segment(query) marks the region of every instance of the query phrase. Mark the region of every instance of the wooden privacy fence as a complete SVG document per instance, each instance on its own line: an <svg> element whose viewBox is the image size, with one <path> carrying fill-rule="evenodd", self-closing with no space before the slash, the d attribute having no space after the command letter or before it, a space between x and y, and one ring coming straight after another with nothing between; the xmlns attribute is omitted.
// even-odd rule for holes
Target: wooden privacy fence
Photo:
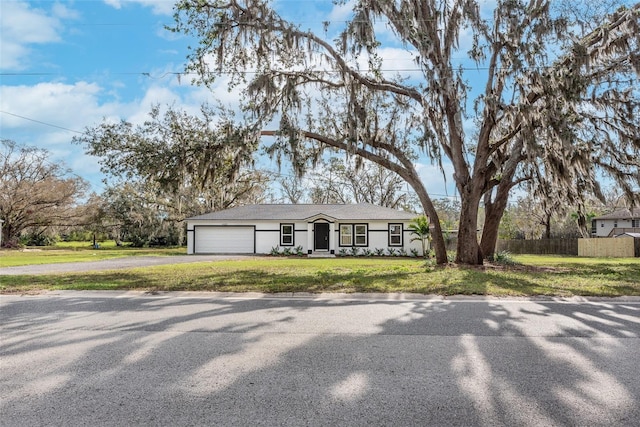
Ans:
<svg viewBox="0 0 640 427"><path fill-rule="evenodd" d="M548 254L571 255L578 255L578 239L573 238L569 239L549 239L527 240L522 239L506 240L498 239L497 248L497 252L506 251L513 254Z"/></svg>
<svg viewBox="0 0 640 427"><path fill-rule="evenodd" d="M640 256L640 239L628 237L621 237L617 238L602 238L580 239L578 243L578 255L588 257L636 257Z"/></svg>

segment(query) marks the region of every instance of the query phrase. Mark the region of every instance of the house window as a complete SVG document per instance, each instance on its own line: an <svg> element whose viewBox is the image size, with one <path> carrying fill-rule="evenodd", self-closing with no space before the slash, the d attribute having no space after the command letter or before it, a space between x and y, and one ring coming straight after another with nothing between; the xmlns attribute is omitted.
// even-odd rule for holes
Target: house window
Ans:
<svg viewBox="0 0 640 427"><path fill-rule="evenodd" d="M403 246L403 224L389 224L389 246Z"/></svg>
<svg viewBox="0 0 640 427"><path fill-rule="evenodd" d="M353 244L353 229L351 224L343 224L341 225L340 226L340 246L352 246Z"/></svg>
<svg viewBox="0 0 640 427"><path fill-rule="evenodd" d="M294 246L294 224L280 224L280 246Z"/></svg>
<svg viewBox="0 0 640 427"><path fill-rule="evenodd" d="M365 224L355 224L354 226L354 230L355 246L366 246L368 245L367 240L367 225Z"/></svg>
<svg viewBox="0 0 640 427"><path fill-rule="evenodd" d="M594 235L597 233L597 222L594 220L593 219L591 226L591 234Z"/></svg>
<svg viewBox="0 0 640 427"><path fill-rule="evenodd" d="M635 228L640 228L640 219L633 219L632 222L632 227Z"/></svg>
<svg viewBox="0 0 640 427"><path fill-rule="evenodd" d="M618 227L618 223L616 219L614 222L614 228L617 228Z"/></svg>

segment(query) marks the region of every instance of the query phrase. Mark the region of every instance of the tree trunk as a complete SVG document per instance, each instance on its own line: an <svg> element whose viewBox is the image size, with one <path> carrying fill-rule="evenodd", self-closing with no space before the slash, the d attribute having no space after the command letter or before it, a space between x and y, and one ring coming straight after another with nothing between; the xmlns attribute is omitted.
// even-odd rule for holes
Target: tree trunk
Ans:
<svg viewBox="0 0 640 427"><path fill-rule="evenodd" d="M480 249L484 257L488 259L494 255L496 249L499 232L500 223L505 209L501 205L504 204L498 201L489 204L485 203L485 219L481 241L480 245Z"/></svg>
<svg viewBox="0 0 640 427"><path fill-rule="evenodd" d="M489 258L493 256L496 250L500 223L506 209L508 203L509 193L515 184L513 180L519 163L523 158L521 152L524 144L522 138L519 138L513 148L512 152L512 156L506 164L502 174L502 178L495 188L495 200L491 200L492 189L485 193L485 218L480 246L481 252L485 258Z"/></svg>
<svg viewBox="0 0 640 427"><path fill-rule="evenodd" d="M448 263L448 257L446 251L446 247L438 215L432 202L424 186L417 176L417 172L415 177L405 177L406 180L416 192L421 202L424 211L429 218L431 233L437 264L444 264Z"/></svg>
<svg viewBox="0 0 640 427"><path fill-rule="evenodd" d="M478 212L479 203L481 194L478 190L474 189L467 192L466 196L461 197L461 206L460 221L458 235L456 259L456 263L474 265L483 265L483 258L477 236Z"/></svg>
<svg viewBox="0 0 640 427"><path fill-rule="evenodd" d="M550 239L551 237L551 220L552 215L551 214L547 214L545 220L545 239Z"/></svg>
<svg viewBox="0 0 640 427"><path fill-rule="evenodd" d="M490 258L494 255L499 234L499 226L507 205L510 185L500 183L498 186L495 201L491 201L490 192L485 195L485 218L480 246L481 252L485 258Z"/></svg>

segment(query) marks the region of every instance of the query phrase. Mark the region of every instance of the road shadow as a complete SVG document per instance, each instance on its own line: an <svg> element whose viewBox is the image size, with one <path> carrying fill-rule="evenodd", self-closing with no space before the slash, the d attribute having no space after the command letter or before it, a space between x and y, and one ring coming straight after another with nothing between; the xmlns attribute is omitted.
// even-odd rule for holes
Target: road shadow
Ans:
<svg viewBox="0 0 640 427"><path fill-rule="evenodd" d="M2 301L0 355L3 424L17 419L24 425L77 424L114 425L194 425L636 425L640 410L640 385L635 374L640 361L640 306L636 304L527 301L506 304L502 301L429 300L403 301L317 299L284 299L178 298L162 296L92 297L8 298Z"/></svg>

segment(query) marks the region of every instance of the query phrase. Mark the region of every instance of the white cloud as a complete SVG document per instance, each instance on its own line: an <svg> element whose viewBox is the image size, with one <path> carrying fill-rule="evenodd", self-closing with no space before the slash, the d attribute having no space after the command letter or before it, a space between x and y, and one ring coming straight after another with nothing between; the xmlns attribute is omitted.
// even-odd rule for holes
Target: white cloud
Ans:
<svg viewBox="0 0 640 427"><path fill-rule="evenodd" d="M77 11L69 8L65 5L60 3L54 3L52 7L52 14L56 17L62 19L79 19L80 15Z"/></svg>
<svg viewBox="0 0 640 427"><path fill-rule="evenodd" d="M404 48L382 47L377 52L382 61L381 67L385 78L390 79L398 75L412 79L423 80L423 75L415 61L415 53ZM364 51L358 59L358 65L362 71L370 68L368 64L368 55Z"/></svg>
<svg viewBox="0 0 640 427"><path fill-rule="evenodd" d="M105 4L106 4L116 9L121 9L122 7L122 2L119 0L104 0Z"/></svg>
<svg viewBox="0 0 640 427"><path fill-rule="evenodd" d="M327 20L331 22L344 22L348 20L352 17L355 1L351 0L341 4L334 4L332 9L329 15Z"/></svg>
<svg viewBox="0 0 640 427"><path fill-rule="evenodd" d="M145 7L150 7L153 13L159 15L171 15L173 12L174 0L104 0L105 4L106 4L116 9L120 9L128 4L139 4Z"/></svg>
<svg viewBox="0 0 640 427"><path fill-rule="evenodd" d="M84 82L79 82L74 85L59 83L43 83L32 86L21 85L17 86L0 86L0 106L3 111L61 126L79 130L85 125L86 114L91 111L95 111L97 104L97 96L101 89L95 84ZM2 119L3 130L19 129L25 126L32 128L40 126L12 116L8 117L3 114Z"/></svg>
<svg viewBox="0 0 640 427"><path fill-rule="evenodd" d="M64 6L57 4L53 6L53 16L41 9L33 8L28 3L20 1L2 2L2 13L0 23L2 30L0 34L0 44L2 48L0 54L0 70L21 70L27 68L31 51L28 45L56 43L61 41L60 33L63 27L61 19L77 16L74 11Z"/></svg>
<svg viewBox="0 0 640 427"><path fill-rule="evenodd" d="M156 104L173 106L196 115L202 102L211 100L214 95L206 88L167 85L165 81L160 81L148 87L140 98L125 102L121 101L107 89L95 83L82 81L71 84L56 82L42 83L31 86L26 85L0 86L0 127L2 131L2 138L11 139L18 143L47 149L51 154L51 161L62 161L76 173L90 180L97 192L101 187L100 181L103 177L96 158L85 155L82 147L71 144L72 138L89 127L97 126L105 119L115 122L123 119L139 125L147 119L151 106Z"/></svg>

